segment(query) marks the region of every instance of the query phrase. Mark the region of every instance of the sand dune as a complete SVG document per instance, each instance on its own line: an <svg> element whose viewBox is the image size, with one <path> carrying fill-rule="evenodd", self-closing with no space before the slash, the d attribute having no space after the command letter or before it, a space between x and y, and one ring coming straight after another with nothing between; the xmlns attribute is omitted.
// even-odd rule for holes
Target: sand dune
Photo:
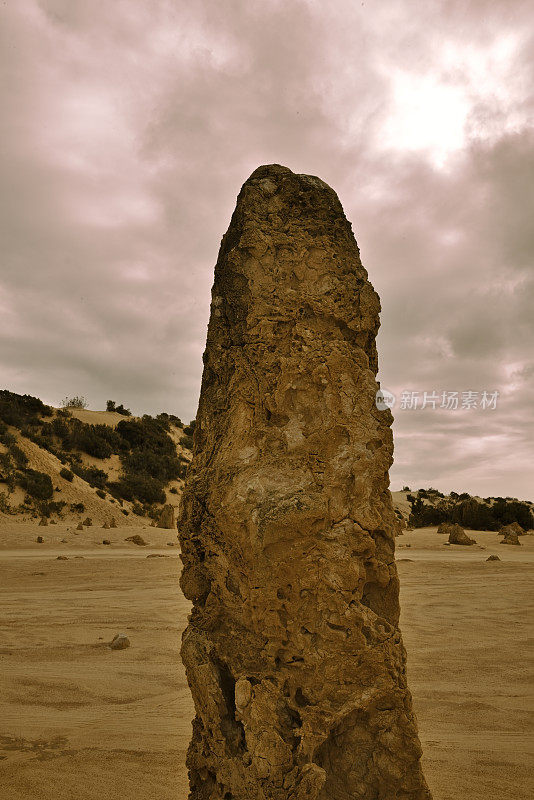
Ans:
<svg viewBox="0 0 534 800"><path fill-rule="evenodd" d="M9 523L0 528L1 609L0 616L0 798L16 800L108 800L187 800L187 778L184 763L193 709L179 655L179 643L189 606L177 587L180 564L177 547L167 547L167 541L177 541L174 531L128 527L108 531L92 528L76 535L67 524L38 529L36 524ZM523 537L521 547L500 546L497 533L469 532L483 548L445 547L434 529L423 529L400 536L397 555L402 584L403 630L408 653L410 677L425 755L425 771L436 800L528 800L534 791L528 772L529 669L527 644L531 623L531 584L534 565L534 536ZM132 647L113 653L106 644L118 630L128 634ZM124 542L125 537L138 532L150 543L146 548ZM502 561L485 562L490 553L497 553ZM34 542L39 532L46 538L41 546ZM111 547L100 544L103 537L111 539ZM152 552L168 558L146 558Z"/></svg>

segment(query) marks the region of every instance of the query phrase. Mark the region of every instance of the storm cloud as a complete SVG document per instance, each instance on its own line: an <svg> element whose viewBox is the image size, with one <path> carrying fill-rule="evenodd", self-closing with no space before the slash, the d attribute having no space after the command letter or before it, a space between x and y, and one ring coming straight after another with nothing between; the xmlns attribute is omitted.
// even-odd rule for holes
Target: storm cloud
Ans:
<svg viewBox="0 0 534 800"><path fill-rule="evenodd" d="M533 300L534 148L530 3L446 0L415 4L402 0L385 3L235 0L190 2L165 0L19 0L3 4L1 40L2 147L0 168L3 190L0 292L2 386L58 404L65 395L84 394L96 410L110 397L139 413L166 410L189 420L196 413L214 262L241 184L260 163L283 163L297 172L317 174L336 189L355 230L363 261L382 300L382 327L379 339L381 385L397 395L395 419L396 462L392 472L392 488L408 485L522 497L532 496ZM497 409L402 409L402 392L499 391Z"/></svg>

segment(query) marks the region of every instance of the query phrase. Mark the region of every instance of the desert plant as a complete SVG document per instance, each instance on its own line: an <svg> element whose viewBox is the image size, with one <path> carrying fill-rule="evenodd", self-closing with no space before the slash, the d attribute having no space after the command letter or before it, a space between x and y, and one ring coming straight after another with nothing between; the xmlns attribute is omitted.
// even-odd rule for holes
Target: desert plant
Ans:
<svg viewBox="0 0 534 800"><path fill-rule="evenodd" d="M73 481L74 473L69 469L65 467L61 469L59 473L61 477L70 482L72 482Z"/></svg>
<svg viewBox="0 0 534 800"><path fill-rule="evenodd" d="M79 408L84 409L88 408L88 402L84 396L74 396L70 397L66 397L62 400L61 404L62 408Z"/></svg>
<svg viewBox="0 0 534 800"><path fill-rule="evenodd" d="M53 495L53 485L50 477L48 474L28 468L17 474L17 479L19 484L31 497L42 500L49 500Z"/></svg>

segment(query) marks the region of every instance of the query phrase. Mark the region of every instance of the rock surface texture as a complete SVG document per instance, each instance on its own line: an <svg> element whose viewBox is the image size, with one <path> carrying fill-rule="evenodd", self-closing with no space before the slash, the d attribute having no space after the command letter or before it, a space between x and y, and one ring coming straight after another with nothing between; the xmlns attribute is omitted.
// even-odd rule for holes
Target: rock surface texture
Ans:
<svg viewBox="0 0 534 800"><path fill-rule="evenodd" d="M375 407L379 300L360 261L359 250L335 192L317 177L296 174L275 164L258 168L243 186L217 261L192 464L186 480L179 526L183 564L181 587L194 606L183 640L182 655L197 711L188 756L192 800L427 800L430 796L420 768L421 751L406 678L405 654L399 630L399 586L394 559L395 518L388 488L388 470L392 460L391 413Z"/></svg>

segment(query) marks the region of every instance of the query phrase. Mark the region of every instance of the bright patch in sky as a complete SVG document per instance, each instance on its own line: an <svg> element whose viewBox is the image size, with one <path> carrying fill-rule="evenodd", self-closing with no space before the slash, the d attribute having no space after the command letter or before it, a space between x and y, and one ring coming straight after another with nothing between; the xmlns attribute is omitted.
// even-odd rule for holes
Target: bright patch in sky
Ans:
<svg viewBox="0 0 534 800"><path fill-rule="evenodd" d="M415 74L398 71L392 76L392 106L382 133L382 142L387 148L417 152L426 151L435 166L442 166L449 155L463 148L466 139L465 124L470 108L470 104L463 88L439 82L436 76Z"/></svg>

